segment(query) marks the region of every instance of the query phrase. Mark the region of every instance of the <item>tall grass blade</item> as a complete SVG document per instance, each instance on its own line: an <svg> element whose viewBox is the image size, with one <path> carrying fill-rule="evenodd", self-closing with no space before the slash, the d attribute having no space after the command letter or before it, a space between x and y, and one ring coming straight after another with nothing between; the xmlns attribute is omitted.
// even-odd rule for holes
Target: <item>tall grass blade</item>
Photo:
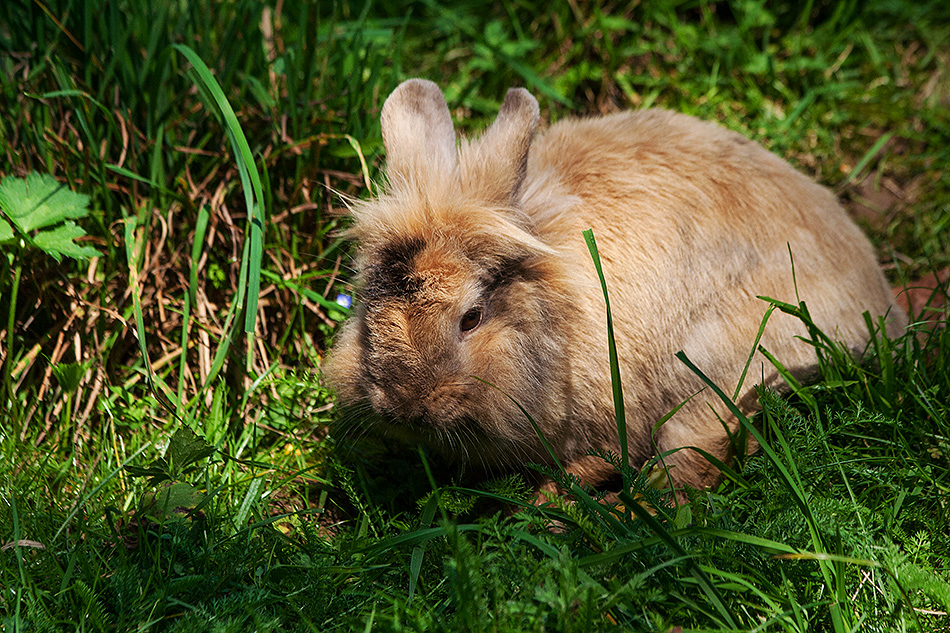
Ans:
<svg viewBox="0 0 950 633"><path fill-rule="evenodd" d="M422 566L425 550L424 543L416 546L412 549L409 571L409 584L407 601L407 605L411 605L413 600ZM426 527L432 523L437 509L438 510L440 497L436 489L427 501L423 509L420 521L420 527Z"/></svg>
<svg viewBox="0 0 950 633"><path fill-rule="evenodd" d="M247 292L246 296L247 302L244 306L244 331L247 338L246 371L251 373L254 350L254 338L263 254L263 229L265 220L264 197L261 179L250 147L234 111L220 86L207 66L194 50L184 45L174 43L173 48L183 55L193 66L198 87L210 97L211 104L215 106L222 119L234 152L242 184L248 216L248 230L250 238L249 268L245 268L243 260L241 272L242 285L246 284Z"/></svg>
<svg viewBox="0 0 950 633"><path fill-rule="evenodd" d="M759 444L760 448L779 472L782 480L806 520L811 540L816 552L826 552L826 547L814 515L808 501L808 496L804 489L794 464L790 449L781 431L773 424L772 429L774 435L781 444L789 460L788 465L778 456L758 430L738 408L733 401L698 368L687 357L681 350L675 355L712 390L739 422ZM834 571L824 559L817 560L827 588L834 594L837 583ZM832 607L834 613L839 613L840 605L836 602ZM843 631L843 625L838 626L836 618L836 631Z"/></svg>
<svg viewBox="0 0 950 633"><path fill-rule="evenodd" d="M72 520L89 499L93 498L102 490L108 486L113 478L122 473L126 466L130 464L137 459L139 455L152 446L151 443L145 443L117 467L103 477L99 484L75 503L65 519L52 537L51 542L56 541L60 534L65 530Z"/></svg>
<svg viewBox="0 0 950 633"><path fill-rule="evenodd" d="M124 224L125 230L126 259L129 272L129 282L133 304L133 311L136 328L136 336L144 365L146 381L150 390L161 403L173 414L180 417L182 414L181 403L161 378L153 370L148 352L147 339L141 300L141 290L139 280L139 261L136 253L137 247L136 229L137 223L135 218L130 217L126 219Z"/></svg>
<svg viewBox="0 0 950 633"><path fill-rule="evenodd" d="M178 381L178 396L179 402L185 402L184 389L187 365L190 334L190 319L192 307L197 304L198 266L210 215L209 209L203 205L199 210L194 233L194 239L191 252L191 266L189 274L189 286L183 302L181 334L181 350Z"/></svg>
<svg viewBox="0 0 950 633"><path fill-rule="evenodd" d="M244 527L255 504L259 503L261 487L262 489L265 480L260 476L254 476L235 515L235 527L239 530Z"/></svg>
<svg viewBox="0 0 950 633"><path fill-rule="evenodd" d="M775 305L770 303L761 321L750 353L744 366L732 397L733 400L738 399L742 387L756 352L759 348L759 344L769 319L775 309Z"/></svg>
<svg viewBox="0 0 950 633"><path fill-rule="evenodd" d="M629 465L629 449L627 443L627 433L626 420L620 372L608 292L596 242L592 229L587 229L582 233L586 242L600 281L604 297L606 309L608 345L608 351L615 418L621 452L622 464ZM624 489L629 488L630 483L624 474Z"/></svg>
<svg viewBox="0 0 950 633"><path fill-rule="evenodd" d="M621 491L618 496L631 511L642 521L665 543L670 547L676 555L682 557L690 573L694 578L707 598L727 624L729 627L738 628L738 619L729 607L712 581L690 554L657 519L625 491Z"/></svg>

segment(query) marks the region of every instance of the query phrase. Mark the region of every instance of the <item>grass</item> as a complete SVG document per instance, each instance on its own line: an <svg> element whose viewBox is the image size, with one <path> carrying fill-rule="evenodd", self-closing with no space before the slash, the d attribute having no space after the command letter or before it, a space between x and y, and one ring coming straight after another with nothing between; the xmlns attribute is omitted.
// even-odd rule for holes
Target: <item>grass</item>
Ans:
<svg viewBox="0 0 950 633"><path fill-rule="evenodd" d="M427 76L444 86L452 111L468 130L490 121L509 85L527 85L548 118L658 105L714 120L754 138L833 189L872 237L893 283L938 277L950 266L950 56L950 12L942 2L649 2L633 6L476 0L366 3L240 2L129 3L13 0L0 18L0 179L46 174L89 199L78 256L54 258L34 230L0 245L0 630L262 630L632 630L853 631L950 630L948 407L950 403L950 341L944 311L918 308L917 334L895 342L876 335L869 363L859 364L815 333L822 378L785 396L761 393L763 411L747 427L767 448L735 465L717 489L697 492L680 508L665 506L642 474L626 468L622 508L612 511L580 489L575 502L500 514L500 499L525 499L519 479L466 482L424 453L340 441L317 368L344 310L334 299L348 290L347 246L338 238L342 196L367 196L381 164L378 110L387 93L405 76ZM931 295L925 288L913 294L917 307ZM805 318L801 306L776 306Z"/></svg>

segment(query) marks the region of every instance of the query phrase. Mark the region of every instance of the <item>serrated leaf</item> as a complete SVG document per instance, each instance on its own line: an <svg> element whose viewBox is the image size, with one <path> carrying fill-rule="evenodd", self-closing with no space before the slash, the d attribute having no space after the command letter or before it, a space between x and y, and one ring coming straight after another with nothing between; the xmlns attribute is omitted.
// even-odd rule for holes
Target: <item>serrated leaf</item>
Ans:
<svg viewBox="0 0 950 633"><path fill-rule="evenodd" d="M48 174L31 173L25 179L9 176L0 181L0 207L8 217L14 221L24 233L56 224L64 220L84 217L89 214L88 206L89 196L72 191Z"/></svg>
<svg viewBox="0 0 950 633"><path fill-rule="evenodd" d="M81 228L69 220L89 216L89 197L71 190L48 174L31 173L25 179L9 176L0 181L0 209L6 219L0 218L0 243L11 241L17 233L28 233L49 227L56 227L50 230L40 231L32 240L33 244L58 260L64 255L78 259L101 255L96 249L76 244L73 240L86 234ZM17 231L8 223L7 219L15 223Z"/></svg>
<svg viewBox="0 0 950 633"><path fill-rule="evenodd" d="M102 255L97 249L87 246L81 246L75 243L73 239L86 235L82 228L70 221L63 225L50 230L40 231L33 239L34 244L59 261L62 255L77 259L83 259Z"/></svg>
<svg viewBox="0 0 950 633"><path fill-rule="evenodd" d="M193 463L214 453L214 448L203 438L198 436L190 428L182 426L175 432L170 441L165 457L173 472L179 473Z"/></svg>
<svg viewBox="0 0 950 633"><path fill-rule="evenodd" d="M77 388L82 378L89 369L88 363L56 363L51 366L52 373L65 393L73 393Z"/></svg>

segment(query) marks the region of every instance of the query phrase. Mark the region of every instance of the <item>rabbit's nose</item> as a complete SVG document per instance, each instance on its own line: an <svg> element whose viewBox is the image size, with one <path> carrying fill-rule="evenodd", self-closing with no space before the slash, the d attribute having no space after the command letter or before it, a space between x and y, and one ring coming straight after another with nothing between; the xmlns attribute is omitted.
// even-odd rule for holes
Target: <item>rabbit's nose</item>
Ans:
<svg viewBox="0 0 950 633"><path fill-rule="evenodd" d="M400 420L409 422L418 420L425 416L427 398L425 394L430 390L425 381L415 380L407 376L392 376L392 381L385 390L385 399L391 412Z"/></svg>

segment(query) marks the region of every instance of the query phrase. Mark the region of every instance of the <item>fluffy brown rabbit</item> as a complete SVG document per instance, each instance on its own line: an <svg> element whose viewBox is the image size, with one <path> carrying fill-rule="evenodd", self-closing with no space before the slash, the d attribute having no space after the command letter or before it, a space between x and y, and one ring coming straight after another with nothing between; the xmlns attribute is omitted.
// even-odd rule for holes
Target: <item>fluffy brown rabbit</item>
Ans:
<svg viewBox="0 0 950 633"><path fill-rule="evenodd" d="M493 472L552 461L518 403L534 419L563 464L587 483L597 484L613 472L602 459L586 455L592 449L619 450L610 384L603 295L581 231L594 228L610 294L625 399L630 462L637 468L659 452L692 446L726 458L728 437L719 416L734 427L735 422L709 390L699 393L653 434L655 422L704 386L674 355L680 349L727 393L735 389L768 305L757 294L792 303L804 300L819 328L860 351L869 337L862 314L888 315L891 335L905 326L867 240L830 193L757 144L716 125L666 111L652 110L557 122L534 138L540 113L536 100L524 89L510 89L494 123L476 139L458 141L444 97L435 84L414 78L398 86L382 107L382 129L387 158L388 187L375 200L354 204L351 234L358 242L358 304L338 337L325 370L342 404L363 405L366 421L393 438L424 443L455 460ZM806 334L800 320L775 312L760 342L787 367L803 373L815 364L814 349L795 337ZM679 450L665 458L675 485L699 487L713 483L719 472L694 450ZM753 382L777 382L774 367L757 353L738 401L754 408Z"/></svg>

